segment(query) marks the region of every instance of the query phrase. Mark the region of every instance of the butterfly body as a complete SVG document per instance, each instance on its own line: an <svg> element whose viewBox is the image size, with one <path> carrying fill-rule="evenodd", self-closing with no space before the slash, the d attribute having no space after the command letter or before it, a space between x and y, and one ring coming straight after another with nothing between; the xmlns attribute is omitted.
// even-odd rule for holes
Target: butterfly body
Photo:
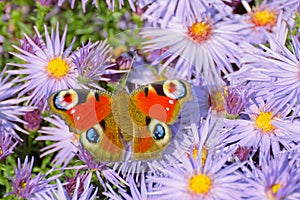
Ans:
<svg viewBox="0 0 300 200"><path fill-rule="evenodd" d="M69 125L71 130L79 134L82 145L93 155L95 159L104 162L114 162L123 161L127 152L131 152L131 160L145 160L159 158L166 147L170 143L172 136L170 126L176 122L181 109L184 103L192 98L190 85L186 82L181 80L167 80L142 86L138 88L129 94L123 89L119 90L112 94L105 91L83 90L62 90L51 95L48 100L50 109L53 113L59 115Z"/></svg>

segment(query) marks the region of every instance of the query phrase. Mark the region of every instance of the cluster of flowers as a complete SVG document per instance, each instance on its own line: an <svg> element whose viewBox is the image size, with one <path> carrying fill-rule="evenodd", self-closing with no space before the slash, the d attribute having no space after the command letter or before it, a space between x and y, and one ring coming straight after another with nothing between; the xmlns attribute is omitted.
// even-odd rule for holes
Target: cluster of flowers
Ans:
<svg viewBox="0 0 300 200"><path fill-rule="evenodd" d="M40 134L35 140L54 142L42 149L42 157L57 152L52 162L54 167L61 166L60 170L77 170L76 175L64 184L59 180L60 174L48 177L52 171L32 177L33 159L27 157L22 164L19 158L12 181L13 191L7 194L32 199L92 199L99 198L99 188L92 184L92 176L96 176L104 191L102 195L112 199L173 199L179 197L183 199L300 199L300 171L299 164L300 124L299 120L300 98L300 43L298 37L292 32L298 32L296 20L299 15L299 0L264 0L260 4L251 7L248 1L212 0L128 0L132 9L141 11L145 26L140 32L143 41L143 49L148 56L139 58L139 63L152 63L153 68L141 67L133 68L128 80L134 84L147 83L161 79L176 78L185 79L192 84L197 107L194 101L183 108L190 111L199 108L195 115L187 117L179 128L180 142L176 143L171 156L166 155L167 159L144 162L104 163L95 162L89 152L81 147L77 134L70 131L65 122L55 116L42 118L41 114L47 112L47 98L55 91L71 88L92 88L103 89L97 83L112 81L127 69L133 60L124 57L115 62L111 61L111 49L106 41L84 44L73 51L73 42L65 49L67 26L60 37L59 25L49 33L46 25L44 37L35 28L35 36L29 36L25 34L20 46L13 46L17 51L10 54L21 59L23 63L9 63L0 76L0 160L5 160L22 140L19 136L20 132L29 133L18 125L23 124L28 131L37 129ZM76 166L68 166L72 159L80 159L86 165ZM49 122L52 126L39 127L42 120ZM109 8L114 9L116 1L107 1ZM39 1L44 5L52 5L55 1ZM87 1L82 1L84 12ZM74 7L76 2L73 0L70 7ZM97 6L97 1L92 1L93 5ZM125 3L120 0L119 7ZM58 6L65 1L59 0Z"/></svg>

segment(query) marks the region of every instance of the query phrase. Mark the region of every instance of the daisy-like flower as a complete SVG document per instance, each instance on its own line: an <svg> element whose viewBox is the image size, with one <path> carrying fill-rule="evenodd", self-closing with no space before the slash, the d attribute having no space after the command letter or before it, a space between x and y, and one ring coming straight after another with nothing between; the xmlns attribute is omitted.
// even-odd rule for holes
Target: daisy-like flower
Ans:
<svg viewBox="0 0 300 200"><path fill-rule="evenodd" d="M36 28L35 29L37 36L41 40L38 44L24 33L26 40L31 47L31 52L27 51L19 47L15 46L13 47L21 53L10 53L26 62L25 64L11 63L8 65L19 67L22 69L9 70L7 73L17 75L22 75L26 77L22 77L15 82L22 83L18 96L22 96L30 91L31 93L28 100L29 105L37 106L39 102L41 102L49 97L54 91L71 88L78 88L80 87L76 80L76 72L72 63L72 59L70 56L72 46L75 40L72 43L64 52L64 49L67 31L67 27L65 27L61 40L59 33L59 26L57 23L56 32L53 27L50 36L45 25L45 33L46 43L42 41L42 37ZM47 104L45 103L42 110L46 109ZM45 44L45 46L41 48L40 44Z"/></svg>
<svg viewBox="0 0 300 200"><path fill-rule="evenodd" d="M45 198L47 200L52 200L56 199L63 200L87 200L87 199L91 200L96 199L98 188L94 189L94 188L91 184L91 180L92 176L90 173L89 175L85 174L79 175L77 174L69 180L66 184L62 184L60 180L56 178L56 189L51 190L48 195L50 195Z"/></svg>
<svg viewBox="0 0 300 200"><path fill-rule="evenodd" d="M299 180L300 182L300 169L297 162L296 158L297 156L293 153L289 154L285 153L274 159L270 160L263 156L262 162L258 167L253 163L249 163L250 169L244 167L245 181L249 182L250 187L247 190L247 194L249 194L249 200L264 199L274 200L281 199L299 199L300 197Z"/></svg>
<svg viewBox="0 0 300 200"><path fill-rule="evenodd" d="M155 23L156 22L160 20L162 21L161 26L164 27L169 23L172 18L173 17L177 17L182 23L191 22L196 18L200 18L201 16L200 14L204 12L209 5L206 1L194 0L181 1L179 0L160 0L158 1L156 0L149 5L147 9L143 15L143 18Z"/></svg>
<svg viewBox="0 0 300 200"><path fill-rule="evenodd" d="M43 152L40 157L43 157L54 152L58 151L58 152L52 162L55 165L61 165L66 166L71 161L78 151L79 141L78 137L79 137L77 133L70 132L69 128L65 123L64 121L59 118L55 116L54 118L45 118L44 120L50 123L55 126L48 127L50 126L43 127L38 131L44 135L36 137L36 140L41 141L53 141L54 143L41 149Z"/></svg>
<svg viewBox="0 0 300 200"><path fill-rule="evenodd" d="M189 157L185 156L181 157L181 164L177 164L164 170L162 175L147 176L147 180L156 184L160 185L160 187L154 188L147 192L150 198L165 199L174 199L178 198L183 199L241 199L245 196L248 185L242 181L242 177L235 171L240 167L237 163L229 165L225 164L228 160L232 152L225 152L217 154L213 148L209 150L205 161L203 163L201 152L202 147L199 147L198 155L194 159L194 155ZM193 152L193 148L191 148L191 153Z"/></svg>
<svg viewBox="0 0 300 200"><path fill-rule="evenodd" d="M140 177L140 182L135 181L133 176L131 175L130 174L127 178L127 180L129 184L129 191L125 190L126 189L118 190L119 194L108 184L106 184L109 191L107 192L103 192L103 194L111 199L116 200L124 200L122 199L131 200L141 200L148 199L147 191L147 187L146 187L144 174L143 173Z"/></svg>
<svg viewBox="0 0 300 200"><path fill-rule="evenodd" d="M15 195L21 198L32 199L39 199L39 197L43 196L54 186L49 184L52 181L58 178L61 175L56 175L46 179L47 174L44 175L40 173L38 174L33 178L32 177L32 173L34 161L33 157L30 162L27 156L26 157L23 164L22 165L20 159L18 159L18 166L14 168L14 172L15 176L14 178L11 178L12 182L13 191L6 194L7 195ZM51 170L47 173L50 174Z"/></svg>
<svg viewBox="0 0 300 200"><path fill-rule="evenodd" d="M258 44L266 42L268 38L267 34L273 34L274 36L280 34L287 34L287 28L283 22L284 21L290 20L296 8L299 3L297 0L286 0L278 2L268 2L265 0L259 5L251 9L247 1L241 0L244 6L248 13L244 15L240 20L244 23L249 25L248 26L244 26L245 28L241 30L241 34L245 34L245 40L253 44ZM291 9L287 9L288 6Z"/></svg>
<svg viewBox="0 0 300 200"><path fill-rule="evenodd" d="M6 160L4 159L11 154L18 143L18 141L14 142L13 141L12 135L6 134L3 133L1 129L3 129L3 127L0 127L0 161Z"/></svg>
<svg viewBox="0 0 300 200"><path fill-rule="evenodd" d="M193 76L198 77L200 74L208 84L218 84L222 83L221 72L226 73L233 72L232 63L238 62L236 58L238 56L239 48L234 41L237 41L240 36L236 32L239 28L232 19L230 23L225 23L226 19L221 20L217 14L211 13L211 16L203 14L201 17L195 19L190 23L179 23L175 21L175 18L170 22L166 29L145 28L141 33L142 37L147 39L143 43L143 48L147 51L151 51L159 49L167 49L155 62L164 61L164 67L175 62L175 68L181 75L192 79Z"/></svg>
<svg viewBox="0 0 300 200"><path fill-rule="evenodd" d="M243 84L250 80L249 84L256 91L257 95L272 96L268 103L268 107L273 108L275 113L283 109L295 110L294 115L300 112L300 104L298 103L300 100L300 81L299 83L300 75L300 43L296 37L292 37L292 42L291 44L292 52L278 41L272 37L273 44L276 44L276 51L273 50L265 46L260 45L264 51L257 49L251 50L251 52L247 53L243 56L243 60L244 66L238 71L228 76L228 77L232 84L237 85Z"/></svg>
<svg viewBox="0 0 300 200"><path fill-rule="evenodd" d="M82 46L78 51L74 52L74 58L73 62L75 66L78 71L78 81L83 84L97 88L99 88L98 83L100 81L109 81L110 79L106 77L108 77L116 74L120 74L125 71L119 70L115 70L111 68L115 65L110 62L111 54L110 56L111 50L111 46L107 45L106 41L101 41L98 45L95 43L88 42L88 44Z"/></svg>
<svg viewBox="0 0 300 200"><path fill-rule="evenodd" d="M16 132L16 130L27 134L27 132L17 125L17 123L26 124L26 122L21 119L20 120L20 116L31 110L31 108L24 106L19 106L19 105L27 100L28 99L23 97L21 98L14 98L14 95L18 94L18 92L19 86L14 86L14 82L20 80L17 78L13 80L9 80L12 78L9 75L5 77L4 76L5 71L6 73L6 68L1 72L0 77L0 128L1 132L0 134L8 135L12 135L15 139L17 139L21 141L21 139Z"/></svg>
<svg viewBox="0 0 300 200"><path fill-rule="evenodd" d="M295 147L297 141L292 139L300 135L300 130L296 127L300 126L300 122L285 119L287 113L279 113L275 114L272 109L267 107L264 100L260 98L256 98L254 102L244 112L247 113L248 119L243 119L229 120L225 122L226 127L232 127L232 130L229 131L229 135L224 141L224 143L235 143L243 147L252 147L254 151L259 150L259 160L264 156L270 157L271 156L275 156L283 151L289 150ZM290 139L281 139L284 137Z"/></svg>

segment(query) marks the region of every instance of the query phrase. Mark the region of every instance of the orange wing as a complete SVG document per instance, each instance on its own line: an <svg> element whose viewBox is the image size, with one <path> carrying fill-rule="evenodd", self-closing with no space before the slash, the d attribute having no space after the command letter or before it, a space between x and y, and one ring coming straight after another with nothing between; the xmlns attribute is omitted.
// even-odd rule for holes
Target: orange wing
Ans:
<svg viewBox="0 0 300 200"><path fill-rule="evenodd" d="M185 101L192 99L190 86L187 82L179 80L167 80L165 81L153 83L139 88L131 93L129 104L129 111L134 127L133 137L132 156L132 160L144 160L156 158L159 158L164 150L171 141L172 135L169 125L175 123L180 112L180 110Z"/></svg>
<svg viewBox="0 0 300 200"><path fill-rule="evenodd" d="M48 100L50 109L53 113L58 115L65 120L68 125L70 126L71 130L80 133L84 131L101 121L111 113L111 94L102 91L82 90L63 90L55 93L50 96Z"/></svg>

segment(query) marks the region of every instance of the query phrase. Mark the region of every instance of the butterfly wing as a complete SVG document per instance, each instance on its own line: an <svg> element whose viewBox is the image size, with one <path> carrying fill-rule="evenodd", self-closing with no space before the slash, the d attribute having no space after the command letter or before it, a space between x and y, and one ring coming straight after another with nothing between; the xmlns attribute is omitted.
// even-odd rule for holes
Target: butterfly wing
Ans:
<svg viewBox="0 0 300 200"><path fill-rule="evenodd" d="M53 113L58 115L65 120L70 127L72 131L79 133L87 130L94 125L98 123L111 113L111 94L103 91L83 90L85 89L76 90L71 89L59 91L51 95L48 100L49 105L50 109Z"/></svg>
<svg viewBox="0 0 300 200"><path fill-rule="evenodd" d="M171 141L172 135L169 125L170 125L176 122L181 108L186 101L192 99L191 90L190 86L187 82L180 80L167 80L165 81L153 83L139 88L132 93L130 97L129 109L129 113L133 122L134 126L132 153L132 159L144 160L159 157L163 151Z"/></svg>
<svg viewBox="0 0 300 200"><path fill-rule="evenodd" d="M124 141L122 137L121 132L111 113L106 118L84 132L80 136L80 140L85 149L89 151L97 161L106 162L114 162L123 161L125 156L125 146Z"/></svg>
<svg viewBox="0 0 300 200"><path fill-rule="evenodd" d="M124 160L124 152L125 147L120 130L112 114L112 94L103 91L83 90L71 90L62 90L51 95L48 100L50 109L53 113L58 115L65 120L70 127L71 130L80 134L80 140L84 147L93 155L96 160L106 162L114 162Z"/></svg>

